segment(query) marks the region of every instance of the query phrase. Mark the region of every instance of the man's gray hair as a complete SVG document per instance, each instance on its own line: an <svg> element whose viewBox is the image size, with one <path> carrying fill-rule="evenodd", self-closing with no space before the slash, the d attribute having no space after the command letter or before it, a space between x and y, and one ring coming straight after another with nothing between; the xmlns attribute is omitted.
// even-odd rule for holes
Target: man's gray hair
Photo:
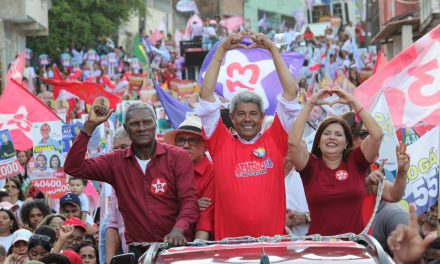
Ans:
<svg viewBox="0 0 440 264"><path fill-rule="evenodd" d="M130 112L136 110L145 110L149 111L155 121L156 119L156 114L152 106L146 103L142 102L136 102L132 104L131 104L126 111L124 118L124 124L128 123L127 122L127 118Z"/></svg>
<svg viewBox="0 0 440 264"><path fill-rule="evenodd" d="M116 142L118 140L122 138L129 138L129 136L127 132L126 131L122 125L121 127L120 127L116 129L113 137L112 142Z"/></svg>
<svg viewBox="0 0 440 264"><path fill-rule="evenodd" d="M264 109L263 100L261 96L254 92L248 91L243 91L234 95L231 100L230 105L230 110L232 114L233 115L234 115L236 110L239 103L253 103L257 105L260 111L260 113L264 113Z"/></svg>

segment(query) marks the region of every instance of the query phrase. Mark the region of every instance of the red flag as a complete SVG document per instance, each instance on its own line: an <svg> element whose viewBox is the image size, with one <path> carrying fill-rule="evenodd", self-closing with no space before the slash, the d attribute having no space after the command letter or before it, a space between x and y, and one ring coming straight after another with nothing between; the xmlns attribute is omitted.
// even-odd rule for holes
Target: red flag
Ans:
<svg viewBox="0 0 440 264"><path fill-rule="evenodd" d="M378 71L382 69L388 62L386 57L385 56L382 51L379 51L376 62L373 69L372 74L374 74Z"/></svg>
<svg viewBox="0 0 440 264"><path fill-rule="evenodd" d="M86 103L92 105L97 97L104 97L108 99L110 103L110 108L116 109L116 105L120 102L120 98L117 96L107 91L100 85L96 83L88 82L66 81L43 79L42 80L54 86L54 98L58 98L60 91L64 90L72 94L77 96Z"/></svg>
<svg viewBox="0 0 440 264"><path fill-rule="evenodd" d="M366 108L370 108L378 95L383 91L389 104L389 107L393 122L396 127L411 127L419 124L436 125L440 123L440 90L438 89L440 82L440 25L439 25L402 52L389 62L379 71L359 86L354 92L355 96Z"/></svg>
<svg viewBox="0 0 440 264"><path fill-rule="evenodd" d="M0 130L9 129L14 145L17 150L26 150L32 148L32 123L36 122L59 121L60 119L54 112L36 97L19 84L12 78L8 83L5 90L0 98Z"/></svg>
<svg viewBox="0 0 440 264"><path fill-rule="evenodd" d="M12 82L11 81L11 80L15 80L18 84L22 84L23 77L25 66L25 51L22 51L15 61L11 64L6 76L6 87L8 87L8 83Z"/></svg>
<svg viewBox="0 0 440 264"><path fill-rule="evenodd" d="M56 65L53 66L54 75L54 79L57 80L64 80L64 79L61 73Z"/></svg>

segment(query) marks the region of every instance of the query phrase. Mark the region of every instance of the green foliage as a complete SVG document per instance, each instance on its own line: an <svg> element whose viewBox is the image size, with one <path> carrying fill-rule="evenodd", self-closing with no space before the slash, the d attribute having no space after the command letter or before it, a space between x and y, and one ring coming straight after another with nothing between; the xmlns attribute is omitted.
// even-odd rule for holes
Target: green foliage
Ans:
<svg viewBox="0 0 440 264"><path fill-rule="evenodd" d="M63 50L75 47L96 48L107 36L116 41L116 36L119 25L128 20L131 14L136 13L145 14L145 0L53 0L51 9L49 11L49 35L45 37L27 37L27 46L32 49L34 54L48 53L51 58L56 58L61 54Z"/></svg>

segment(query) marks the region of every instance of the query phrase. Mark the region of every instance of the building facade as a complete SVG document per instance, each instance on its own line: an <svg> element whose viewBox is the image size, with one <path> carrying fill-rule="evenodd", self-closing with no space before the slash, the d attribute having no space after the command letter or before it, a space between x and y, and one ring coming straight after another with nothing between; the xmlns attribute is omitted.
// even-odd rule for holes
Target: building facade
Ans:
<svg viewBox="0 0 440 264"><path fill-rule="evenodd" d="M4 89L5 82L4 81L8 65L13 61L16 55L17 55L26 48L26 36L45 36L49 34L48 21L48 12L51 6L51 0L0 0L0 79L0 92Z"/></svg>

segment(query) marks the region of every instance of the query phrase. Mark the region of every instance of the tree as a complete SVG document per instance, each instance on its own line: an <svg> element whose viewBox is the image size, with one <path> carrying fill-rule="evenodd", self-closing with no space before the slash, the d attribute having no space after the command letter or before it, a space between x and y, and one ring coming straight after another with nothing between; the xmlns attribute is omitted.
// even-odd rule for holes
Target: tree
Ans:
<svg viewBox="0 0 440 264"><path fill-rule="evenodd" d="M136 13L141 14L145 14L146 5L144 0L53 0L51 9L49 11L49 35L42 37L27 37L27 46L32 49L35 54L47 53L52 58L57 58L61 54L63 50L73 48L95 48L108 37L115 39L119 25L128 20L131 14Z"/></svg>

